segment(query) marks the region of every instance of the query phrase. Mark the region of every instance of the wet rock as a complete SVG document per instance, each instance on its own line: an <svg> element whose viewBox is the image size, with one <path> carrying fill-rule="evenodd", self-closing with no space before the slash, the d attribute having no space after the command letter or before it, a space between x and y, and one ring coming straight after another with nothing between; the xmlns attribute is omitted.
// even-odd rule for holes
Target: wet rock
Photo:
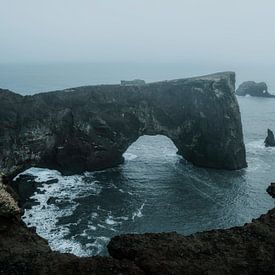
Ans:
<svg viewBox="0 0 275 275"><path fill-rule="evenodd" d="M227 72L206 76L153 83L135 86L107 85L80 87L73 89L39 94L31 96L22 96L6 90L0 90L0 161L3 172L11 176L31 166L38 166L56 169L65 174L81 173L85 171L99 170L115 166L123 162L123 154L131 144L144 134L153 135L162 134L170 138L178 149L178 153L187 160L198 166L221 169L240 169L247 166L239 108L235 95L235 74L231 72Z"/></svg>
<svg viewBox="0 0 275 275"><path fill-rule="evenodd" d="M4 218L14 217L18 217L20 214L21 213L20 208L19 208L17 203L10 193L7 191L7 187L6 186L3 182L3 177L0 172L0 217L6 217Z"/></svg>
<svg viewBox="0 0 275 275"><path fill-rule="evenodd" d="M274 147L275 145L275 140L273 132L269 129L267 131L267 136L265 140L265 146L268 147Z"/></svg>
<svg viewBox="0 0 275 275"><path fill-rule="evenodd" d="M36 177L32 175L28 174L22 174L17 177L16 180L12 181L10 184L12 188L13 188L20 198L18 202L19 202L19 206L23 208L28 208L28 205L32 203L34 201L29 198L35 193L39 184L34 181Z"/></svg>
<svg viewBox="0 0 275 275"><path fill-rule="evenodd" d="M37 205L41 204L40 203L32 199L28 199L28 200L20 205L22 209L30 209L34 206Z"/></svg>
<svg viewBox="0 0 275 275"><path fill-rule="evenodd" d="M275 97L275 95L273 95L268 92L268 88L265 82L255 83L257 82L251 81L246 81L241 84L236 91L236 94L240 96L244 96L248 95L256 97Z"/></svg>
<svg viewBox="0 0 275 275"><path fill-rule="evenodd" d="M51 180L48 180L44 183L48 184L51 184L58 183L58 179L50 179Z"/></svg>
<svg viewBox="0 0 275 275"><path fill-rule="evenodd" d="M275 183L271 183L269 187L267 189L268 194L274 198L275 198Z"/></svg>
<svg viewBox="0 0 275 275"><path fill-rule="evenodd" d="M56 202L57 198L55 197L49 197L49 198L46 203L49 205L57 203Z"/></svg>

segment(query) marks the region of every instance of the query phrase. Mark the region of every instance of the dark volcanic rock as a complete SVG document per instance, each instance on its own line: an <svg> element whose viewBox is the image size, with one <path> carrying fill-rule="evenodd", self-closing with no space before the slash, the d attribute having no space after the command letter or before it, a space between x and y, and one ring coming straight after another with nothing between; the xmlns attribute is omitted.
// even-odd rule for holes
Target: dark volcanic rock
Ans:
<svg viewBox="0 0 275 275"><path fill-rule="evenodd" d="M170 138L178 149L179 153L194 164L199 166L223 169L239 169L246 166L245 150L239 108L235 95L235 73L227 72L207 76L154 83L138 86L104 85L83 87L61 91L39 94L32 96L22 96L6 90L0 90L0 163L2 171L6 174L13 175L31 166L39 166L57 169L65 174L78 173L112 167L123 162L123 154L132 143L140 136L146 134L150 135L163 134Z"/></svg>
<svg viewBox="0 0 275 275"><path fill-rule="evenodd" d="M34 194L34 193L37 189L38 185L34 180L36 177L32 175L26 174L24 175L18 175L20 176L16 178L16 180L10 182L10 186L15 190L19 197L19 206L24 209L25 208L29 208L32 204L33 206L33 200L29 198Z"/></svg>
<svg viewBox="0 0 275 275"><path fill-rule="evenodd" d="M243 82L236 91L236 94L240 96L244 96L248 95L258 97L275 97L275 95L273 95L268 92L268 88L265 82L255 83L257 82L251 81L246 81L248 82Z"/></svg>
<svg viewBox="0 0 275 275"><path fill-rule="evenodd" d="M274 198L275 198L275 183L271 183L269 187L268 187L266 191L268 192L268 194Z"/></svg>
<svg viewBox="0 0 275 275"><path fill-rule="evenodd" d="M49 198L46 203L49 205L51 204L55 204L57 199L56 197L51 197L53 196L49 197Z"/></svg>
<svg viewBox="0 0 275 275"><path fill-rule="evenodd" d="M63 254L51 251L46 241L37 235L34 231L27 228L22 222L15 220L10 220L0 217L0 224L6 226L6 230L0 231L0 274L24 274L28 275L33 274L65 274L111 274L145 274L133 263L126 260L121 261L108 257L96 257L80 258L70 254Z"/></svg>
<svg viewBox="0 0 275 275"><path fill-rule="evenodd" d="M120 260L127 259L133 262L143 270L147 274L275 274L275 208L251 223L242 226L224 230L214 230L206 232L198 233L189 236L185 236L175 233L128 234L114 237L108 245L108 249L111 256Z"/></svg>
<svg viewBox="0 0 275 275"><path fill-rule="evenodd" d="M265 146L268 147L274 147L275 145L275 140L273 132L269 129L267 131L267 136L265 140Z"/></svg>
<svg viewBox="0 0 275 275"><path fill-rule="evenodd" d="M35 228L30 229L19 219L20 210L12 196L7 192L7 188L1 181L0 176L0 274L105 274L228 274L275 274L275 208L245 226L222 230L214 230L186 236L175 233L130 234L114 237L108 245L108 249L112 257L92 257L80 258L70 254L64 254L52 251L45 240L38 236L35 232ZM274 194L273 184L268 189L270 194Z"/></svg>

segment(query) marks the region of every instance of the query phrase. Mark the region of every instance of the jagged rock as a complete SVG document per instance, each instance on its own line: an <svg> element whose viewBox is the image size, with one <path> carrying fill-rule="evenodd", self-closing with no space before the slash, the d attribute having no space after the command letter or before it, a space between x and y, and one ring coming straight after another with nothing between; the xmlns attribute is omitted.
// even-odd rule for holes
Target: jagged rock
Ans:
<svg viewBox="0 0 275 275"><path fill-rule="evenodd" d="M264 82L257 83L253 81L245 81L247 82L243 82L236 91L236 94L240 96L244 96L248 95L256 97L275 97L275 95L273 95L268 92L268 88L266 83Z"/></svg>
<svg viewBox="0 0 275 275"><path fill-rule="evenodd" d="M70 174L102 169L114 166L123 162L123 154L131 144L144 134L152 135L161 134L170 138L178 149L179 154L189 161L198 166L222 169L239 169L247 166L246 161L239 107L235 95L235 73L227 72L200 77L153 83L139 86L104 85L83 87L61 91L39 94L31 96L22 96L6 90L0 90L0 163L2 171L10 176L14 175L31 166L38 166L57 169L65 174Z"/></svg>
<svg viewBox="0 0 275 275"><path fill-rule="evenodd" d="M54 197L50 196L52 197L49 197L46 203L49 205L51 204L55 204L56 203L56 199L58 198Z"/></svg>
<svg viewBox="0 0 275 275"><path fill-rule="evenodd" d="M274 147L275 145L275 140L273 132L269 129L267 131L267 136L265 140L265 146L268 147Z"/></svg>
<svg viewBox="0 0 275 275"><path fill-rule="evenodd" d="M274 198L275 198L275 183L271 183L269 187L268 187L266 191L268 192L268 194Z"/></svg>
<svg viewBox="0 0 275 275"><path fill-rule="evenodd" d="M7 187L3 182L3 176L0 172L0 217L14 217L19 216L21 212L19 207L17 203L10 193L8 192Z"/></svg>
<svg viewBox="0 0 275 275"><path fill-rule="evenodd" d="M26 174L24 175L19 175L15 180L10 183L10 185L15 191L18 194L19 198L18 202L20 207L24 209L27 208L31 208L34 202L30 197L33 195L36 190L38 185L34 180L36 177L32 175Z"/></svg>

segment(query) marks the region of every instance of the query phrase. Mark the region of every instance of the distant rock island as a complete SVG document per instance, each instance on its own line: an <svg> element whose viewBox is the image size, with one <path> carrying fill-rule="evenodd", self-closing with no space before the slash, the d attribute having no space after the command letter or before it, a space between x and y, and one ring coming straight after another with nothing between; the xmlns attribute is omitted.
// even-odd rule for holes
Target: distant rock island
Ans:
<svg viewBox="0 0 275 275"><path fill-rule="evenodd" d="M257 83L253 81L246 81L241 84L236 91L236 94L240 96L248 96L246 95L257 97L266 97L271 98L275 97L275 95L273 95L268 92L268 88L266 83L264 82Z"/></svg>

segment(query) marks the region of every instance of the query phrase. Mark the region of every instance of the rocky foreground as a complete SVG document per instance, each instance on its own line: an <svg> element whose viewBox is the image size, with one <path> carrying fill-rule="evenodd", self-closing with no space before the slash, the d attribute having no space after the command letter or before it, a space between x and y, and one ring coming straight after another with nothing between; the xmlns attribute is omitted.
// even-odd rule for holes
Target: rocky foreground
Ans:
<svg viewBox="0 0 275 275"><path fill-rule="evenodd" d="M189 236L184 236L176 233L142 234L131 234L114 237L107 246L111 257L92 257L80 258L70 254L64 254L52 251L45 240L37 235L34 228L27 228L20 218L20 210L17 204L16 194L1 179L0 184L0 274L275 274L275 207L266 214L241 227L197 233ZM267 189L270 195L275 196L274 184Z"/></svg>

